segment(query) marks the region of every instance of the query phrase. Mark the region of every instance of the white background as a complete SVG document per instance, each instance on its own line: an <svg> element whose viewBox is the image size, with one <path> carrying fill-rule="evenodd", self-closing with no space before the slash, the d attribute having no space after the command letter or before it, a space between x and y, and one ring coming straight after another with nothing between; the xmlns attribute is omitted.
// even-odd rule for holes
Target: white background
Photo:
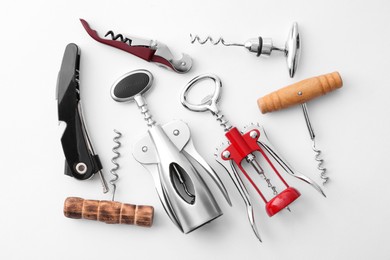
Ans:
<svg viewBox="0 0 390 260"><path fill-rule="evenodd" d="M0 164L2 173L0 223L0 259L269 259L389 259L390 207L389 143L389 45L390 5L388 1L310 1L306 0L274 1L110 1L103 4L96 1L37 1L3 1L0 8L1 40L1 101ZM324 199L309 186L295 179L287 178L288 182L301 191L302 197L291 206L292 213L283 212L269 219L259 197L253 194L258 225L264 242L260 244L254 236L247 219L243 202L228 176L213 160L213 150L224 140L223 131L209 113L193 113L180 106L179 95L184 85L197 74L211 72L220 76L224 84L220 106L232 123L240 127L252 122L260 122L266 129L273 143L295 167L320 183L306 126L299 106L279 112L263 115L258 110L256 100L267 93L302 79L338 70L344 79L344 88L308 103L312 121L331 181L324 189L329 198ZM213 184L209 182L225 215L189 235L182 235L168 218L160 203L149 173L131 157L131 146L147 129L135 104L116 104L109 95L111 84L124 73L139 68L149 69L155 75L155 84L146 97L155 119L163 123L175 118L189 123L198 150L217 170L228 189L233 203L232 209L225 203ZM64 157L60 143L55 96L56 79L65 47L70 42L77 43L81 49L81 93L90 134L109 178L113 128L119 129L123 134L117 200L131 203L155 206L155 222L151 229L68 219L63 216L63 201L68 196L78 196L91 199L110 199L110 194L103 195L98 178L81 182L63 175ZM190 73L180 75L160 68L126 53L96 42L87 35L77 18L85 18L102 36L109 28L119 33L157 39L166 44L177 54L188 53L195 61ZM293 20L299 23L303 48L300 66L293 80L289 78L284 59L278 52L269 59L258 58L244 49L207 45L190 45L189 34L223 36L228 40L242 41L257 36L272 37L276 43L283 45Z"/></svg>

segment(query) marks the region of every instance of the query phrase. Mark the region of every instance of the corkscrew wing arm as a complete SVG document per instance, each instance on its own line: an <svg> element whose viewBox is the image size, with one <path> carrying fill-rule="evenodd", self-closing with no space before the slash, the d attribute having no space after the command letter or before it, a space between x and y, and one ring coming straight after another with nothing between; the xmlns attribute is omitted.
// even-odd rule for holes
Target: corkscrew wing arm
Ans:
<svg viewBox="0 0 390 260"><path fill-rule="evenodd" d="M288 164L286 160L284 160L270 142L263 127L257 126L259 127L253 126L254 128L259 130L260 131L260 135L259 142L260 146L266 150L271 156L284 170L284 171L290 175L303 181L310 185L325 197L327 197L326 196L324 192L319 185L308 177L296 171ZM251 129L245 129L247 131Z"/></svg>
<svg viewBox="0 0 390 260"><path fill-rule="evenodd" d="M179 73L186 73L191 69L192 65L192 60L188 54L182 54L182 58L178 59L174 59L173 55L169 48L164 44L154 40L144 39L139 38L135 37L124 37L120 34L116 35L110 30L106 35L106 36L110 35L112 39L105 39L100 37L97 32L90 27L88 23L84 19L80 19L83 26L87 32L92 38L101 43L120 49L136 56L147 61L155 62L159 65L173 70Z"/></svg>
<svg viewBox="0 0 390 260"><path fill-rule="evenodd" d="M257 229L257 228L254 217L254 212L252 204L248 192L245 187L245 186L238 173L232 161L226 161L221 159L219 154L217 151L215 154L216 160L228 173L233 182L238 190L245 203L247 212L248 219L251 225L253 231L260 242L262 242L261 238ZM232 170L232 173L228 170L229 166Z"/></svg>
<svg viewBox="0 0 390 260"><path fill-rule="evenodd" d="M57 86L58 115L59 121L65 123L66 127L62 136L61 141L66 160L65 169L65 174L77 178L75 179L83 180L91 178L95 173L99 173L105 193L109 190L101 171L102 166L98 156L94 151L85 125L80 98L79 81L80 50L76 44L71 43L67 45L58 77Z"/></svg>

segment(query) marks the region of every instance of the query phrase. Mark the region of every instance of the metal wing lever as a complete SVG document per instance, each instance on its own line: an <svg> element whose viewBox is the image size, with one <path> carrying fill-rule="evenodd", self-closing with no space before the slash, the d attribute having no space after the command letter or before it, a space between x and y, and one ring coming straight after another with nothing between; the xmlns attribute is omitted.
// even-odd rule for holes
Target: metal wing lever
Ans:
<svg viewBox="0 0 390 260"><path fill-rule="evenodd" d="M95 173L99 174L103 187L104 193L108 192L107 184L101 171L102 166L98 156L94 151L85 125L80 98L79 81L80 50L76 44L71 43L67 45L62 62L61 68L58 75L57 86L57 93L56 98L58 102L58 116L60 123L66 124L66 127L61 138L61 142L66 160L65 167L65 174L80 180L90 179Z"/></svg>
<svg viewBox="0 0 390 260"><path fill-rule="evenodd" d="M253 208L248 191L246 190L245 186L238 173L237 170L234 165L233 161L226 161L221 159L219 154L217 151L215 154L216 160L228 173L233 182L238 190L245 203L247 212L248 219L251 225L253 231L260 242L262 242L259 232L258 232L254 217L254 212ZM232 170L233 174L228 170L229 165Z"/></svg>
<svg viewBox="0 0 390 260"><path fill-rule="evenodd" d="M111 36L112 39L105 39L100 37L97 32L90 27L87 21L80 19L81 22L84 28L91 37L97 41L104 44L120 49L136 56L147 61L151 61L156 63L160 66L171 69L176 72L181 73L186 73L191 69L192 65L192 60L189 55L183 53L181 59L175 59L171 51L166 45L155 40L136 38L138 37L126 37L121 34L115 35L111 30L104 36Z"/></svg>
<svg viewBox="0 0 390 260"><path fill-rule="evenodd" d="M260 132L259 145L260 143L261 147L265 149L278 164L282 167L284 171L290 175L303 181L310 185L325 197L327 197L326 196L324 192L318 184L308 177L296 171L288 164L286 160L281 157L281 156L269 141L269 140L265 131L263 127L253 125L252 127L259 130ZM249 131L252 129L246 128L245 131Z"/></svg>

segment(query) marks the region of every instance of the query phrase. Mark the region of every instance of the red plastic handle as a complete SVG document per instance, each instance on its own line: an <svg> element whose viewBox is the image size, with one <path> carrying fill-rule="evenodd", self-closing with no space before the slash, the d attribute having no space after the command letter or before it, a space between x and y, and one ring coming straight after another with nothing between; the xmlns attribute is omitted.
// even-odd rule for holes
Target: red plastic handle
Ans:
<svg viewBox="0 0 390 260"><path fill-rule="evenodd" d="M280 211L285 208L298 198L301 195L299 191L292 187L289 187L283 191L276 196L272 199L266 204L266 210L267 214L271 217Z"/></svg>

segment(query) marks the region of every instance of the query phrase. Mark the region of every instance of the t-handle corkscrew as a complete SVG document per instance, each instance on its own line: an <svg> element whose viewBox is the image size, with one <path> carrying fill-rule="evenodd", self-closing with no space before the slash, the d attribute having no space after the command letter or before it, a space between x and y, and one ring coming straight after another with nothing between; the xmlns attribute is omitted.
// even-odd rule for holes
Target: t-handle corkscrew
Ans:
<svg viewBox="0 0 390 260"><path fill-rule="evenodd" d="M258 99L257 103L260 109L263 114L274 111L283 109L297 104L301 105L310 137L313 143L312 149L315 153L315 159L318 163L317 168L320 172L320 176L323 181L323 184L327 183L329 179L326 175L326 168L323 167L324 160L320 158L321 152L316 146L316 141L314 131L310 121L306 103L307 102L315 98L319 97L339 88L341 88L343 84L341 76L338 72L334 72L306 79L275 91Z"/></svg>

